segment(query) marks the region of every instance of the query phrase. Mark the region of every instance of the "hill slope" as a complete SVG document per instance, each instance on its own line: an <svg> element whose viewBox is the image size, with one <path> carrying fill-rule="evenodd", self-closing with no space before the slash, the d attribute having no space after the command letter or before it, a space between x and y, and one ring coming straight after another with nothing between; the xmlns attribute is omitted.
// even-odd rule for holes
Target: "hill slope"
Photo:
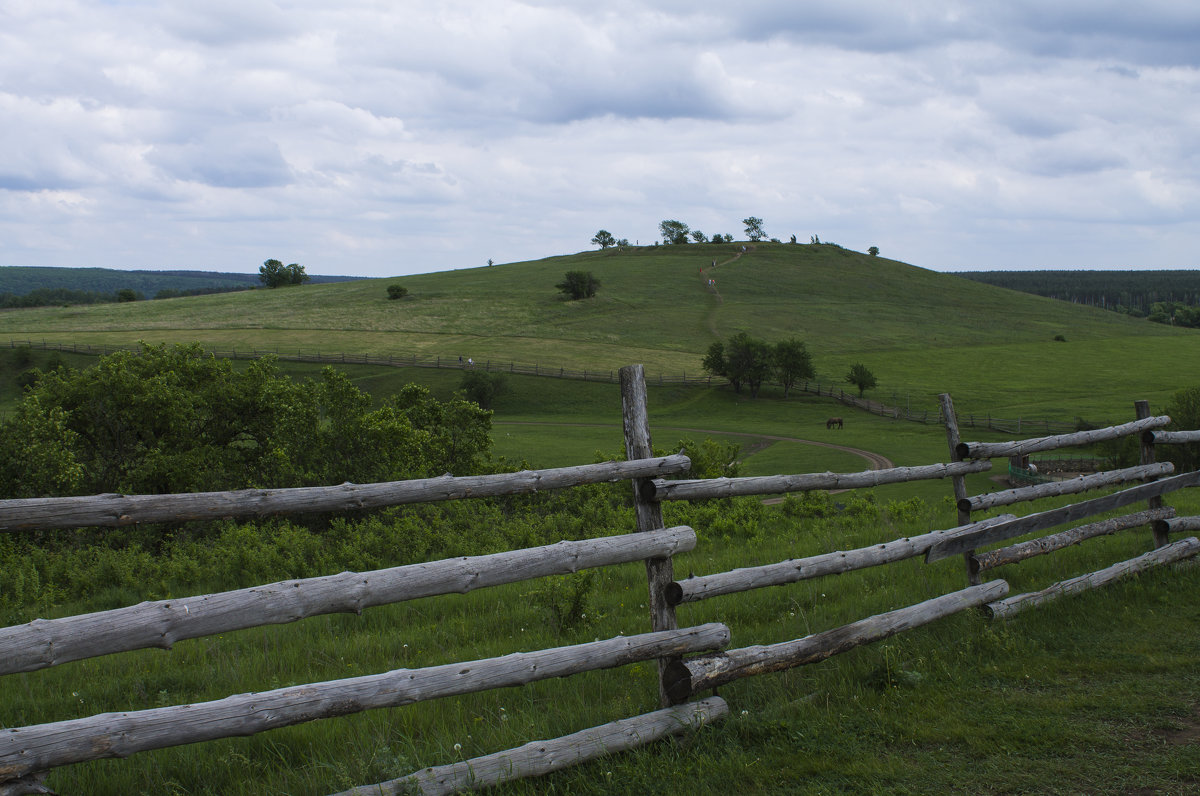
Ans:
<svg viewBox="0 0 1200 796"><path fill-rule="evenodd" d="M1139 363L1136 398L1173 391L1177 362L1197 353L1197 334L1099 310L1019 293L827 245L764 244L742 254L741 244L649 247L583 253L507 265L405 277L130 304L0 312L0 339L108 342L199 340L208 346L400 355L414 353L603 370L641 361L652 372L699 374L701 357L711 342L742 330L771 341L795 337L807 342L823 380L840 382L851 363L864 362L878 375L882 392L899 389L924 401L940 390L983 402L992 411L1018 403L1009 393L1020 391L1020 405L1037 404L1045 414L1080 414L1095 397L1097 381L1123 357ZM589 270L602 282L598 296L584 301L564 301L554 286L568 270ZM410 289L408 299L387 301L386 286L395 282Z"/></svg>

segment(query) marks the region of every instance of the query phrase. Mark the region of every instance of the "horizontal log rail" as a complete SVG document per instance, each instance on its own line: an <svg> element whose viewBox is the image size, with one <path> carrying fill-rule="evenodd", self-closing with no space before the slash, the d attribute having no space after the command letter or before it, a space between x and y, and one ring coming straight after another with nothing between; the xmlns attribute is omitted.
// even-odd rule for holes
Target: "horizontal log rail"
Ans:
<svg viewBox="0 0 1200 796"><path fill-rule="evenodd" d="M1176 517L1160 519L1154 522L1154 528L1156 532L1164 536L1174 533L1200 531L1200 516L1188 516L1184 517Z"/></svg>
<svg viewBox="0 0 1200 796"><path fill-rule="evenodd" d="M1127 506L1133 503L1184 488L1200 485L1200 470L1133 487L1105 496L1021 517L984 528L970 526L932 547L926 555L926 562L935 561L1029 533Z"/></svg>
<svg viewBox="0 0 1200 796"><path fill-rule="evenodd" d="M669 736L700 728L726 716L730 710L723 699L713 696L694 702L677 705L639 716L616 721L551 740L532 741L518 748L442 766L430 767L398 779L343 791L333 796L398 796L415 793L425 796L448 796L468 790L479 790L519 779L542 775L605 756L637 748Z"/></svg>
<svg viewBox="0 0 1200 796"><path fill-rule="evenodd" d="M1074 478L978 495L959 500L956 505L960 511L977 511L999 506L1006 506L1047 497L1074 494L1116 484L1125 483L1172 474L1175 467L1169 462L1162 462L1085 475Z"/></svg>
<svg viewBox="0 0 1200 796"><path fill-rule="evenodd" d="M722 648L730 641L727 627L714 623L690 628L657 632L479 660L415 669L400 669L380 674L288 687L260 693L241 694L210 702L96 716L0 731L0 783L64 765L112 757L126 757L137 752L223 738L253 735L271 729L379 708L400 706L438 698L519 685L642 661Z"/></svg>
<svg viewBox="0 0 1200 796"><path fill-rule="evenodd" d="M1142 439L1146 442L1152 444L1184 444L1200 442L1200 430L1191 430L1189 431L1151 431L1143 432Z"/></svg>
<svg viewBox="0 0 1200 796"><path fill-rule="evenodd" d="M1040 591L1018 595L987 604L986 609L993 619L1008 618L1022 611L1058 598L1078 593L1105 585L1127 576L1158 566L1195 556L1200 552L1200 541L1193 536L1154 550L1132 559L1115 564L1107 568L1056 583Z"/></svg>
<svg viewBox="0 0 1200 796"><path fill-rule="evenodd" d="M51 620L38 619L26 624L0 629L0 675L31 671L87 658L143 648L169 648L177 641L270 624L282 624L329 613L360 613L366 608L442 594L457 593L600 566L664 557L695 548L695 531L681 526L669 529L575 541L485 555L414 564L360 573L346 572L337 575L287 581L227 592L143 603L124 608Z"/></svg>
<svg viewBox="0 0 1200 796"><path fill-rule="evenodd" d="M120 527L138 523L175 522L280 514L315 513L368 509L423 502L527 494L552 489L638 478L648 478L687 471L691 465L687 455L677 454L671 456L491 475L457 477L449 475L432 478L369 484L353 484L285 489L262 489L158 495L110 495L0 500L0 531L22 531L104 526Z"/></svg>
<svg viewBox="0 0 1200 796"><path fill-rule="evenodd" d="M955 449L960 459L979 459L1018 456L1036 452L1083 445L1140 433L1167 425L1171 422L1169 416L1156 416L1104 428L1016 441L997 443L971 442L959 442Z"/></svg>
<svg viewBox="0 0 1200 796"><path fill-rule="evenodd" d="M654 479L654 499L658 501L703 499L802 491L863 488L895 483L950 477L987 471L991 466L990 461L949 463L910 467L901 467L844 474L830 472L826 473L669 481Z"/></svg>
<svg viewBox="0 0 1200 796"><path fill-rule="evenodd" d="M1160 521L1174 516L1176 510L1165 506L1083 525L1061 532L972 556L973 571L980 572L1053 552L1095 537L1106 535Z"/></svg>
<svg viewBox="0 0 1200 796"><path fill-rule="evenodd" d="M995 580L948 594L907 607L871 617L837 628L793 641L735 649L711 655L672 662L668 669L668 693L674 701L680 702L699 692L720 686L741 678L783 670L820 661L849 650L934 621L949 615L997 600L1008 594L1008 584L1002 580Z"/></svg>
<svg viewBox="0 0 1200 796"><path fill-rule="evenodd" d="M689 578L669 584L666 591L667 600L673 604L681 604L754 589L787 584L832 574L839 574L907 559L925 554L933 545L966 527L979 528L1015 519L1012 514L981 521L970 526L938 531L847 551L839 551L754 567L741 568L727 572Z"/></svg>

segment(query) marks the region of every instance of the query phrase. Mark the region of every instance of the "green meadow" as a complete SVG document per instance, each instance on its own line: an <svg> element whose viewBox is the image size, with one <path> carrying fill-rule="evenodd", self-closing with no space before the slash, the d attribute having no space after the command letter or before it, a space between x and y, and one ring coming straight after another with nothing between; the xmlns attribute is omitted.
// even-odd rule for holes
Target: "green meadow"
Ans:
<svg viewBox="0 0 1200 796"><path fill-rule="evenodd" d="M880 380L868 398L934 411L939 392L951 392L959 412L1108 423L1133 419L1133 400L1147 398L1156 414L1191 377L1199 333L1022 294L832 246L669 246L596 252L438 274L125 304L0 312L0 339L67 343L200 342L214 349L433 355L603 371L645 364L654 448L666 453L705 439L737 444L742 475L866 470L862 449L907 466L948 460L945 429L858 413L828 398L767 387L757 400L721 386L655 385L653 375L698 374L706 347L741 330L770 341L794 337L807 342L821 383L842 385L851 363L864 362ZM698 733L503 789L518 794L934 793L1185 794L1200 788L1200 611L1195 602L1200 566L1173 566L993 624L970 612L788 673L752 678L720 689L732 715ZM181 642L172 651L144 650L3 678L0 724L6 727L219 698L230 694L583 642L647 630L644 570L629 564L581 574ZM0 625L263 583L627 531L632 522L625 483L509 500L457 503L440 513L417 506L319 524L270 520L175 529L165 536L150 528L79 537L58 557L0 534ZM577 730L655 708L654 666L640 663L611 671L312 723L253 736L66 767L47 780L60 793L323 794ZM931 481L835 495L794 496L771 506L753 498L664 505L665 522L695 527L699 546L674 560L680 578L866 545L954 525L951 483ZM736 647L793 639L964 587L962 561L917 561L680 606L680 623L727 622ZM510 374L493 407L493 456L506 466L553 467L610 459L623 450L617 385ZM996 571L1018 594L1140 554L1151 544L1143 528ZM461 389L462 370L347 365L353 383L379 400L415 380L445 399ZM53 353L0 348L0 410L12 410L24 368L50 366ZM564 302L553 288L567 270L590 270L602 281L594 299ZM1197 497L1178 493L1167 499L1184 515L1200 512ZM971 494L1001 488L988 473L967 479ZM317 366L281 362L295 378L315 377ZM410 297L389 302L385 288L398 282ZM1059 497L1017 509L1034 512L1068 501ZM847 418L844 430L824 428L834 413ZM64 364L85 367L90 358L67 354Z"/></svg>

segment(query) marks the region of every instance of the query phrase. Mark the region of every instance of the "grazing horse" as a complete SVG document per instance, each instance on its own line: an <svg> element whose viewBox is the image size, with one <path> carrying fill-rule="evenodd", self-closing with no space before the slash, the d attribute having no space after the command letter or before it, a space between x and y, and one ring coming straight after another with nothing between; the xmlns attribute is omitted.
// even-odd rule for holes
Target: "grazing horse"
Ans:
<svg viewBox="0 0 1200 796"><path fill-rule="evenodd" d="M839 417L830 417L826 422L826 428L829 429L835 427L842 429L843 427L843 418Z"/></svg>

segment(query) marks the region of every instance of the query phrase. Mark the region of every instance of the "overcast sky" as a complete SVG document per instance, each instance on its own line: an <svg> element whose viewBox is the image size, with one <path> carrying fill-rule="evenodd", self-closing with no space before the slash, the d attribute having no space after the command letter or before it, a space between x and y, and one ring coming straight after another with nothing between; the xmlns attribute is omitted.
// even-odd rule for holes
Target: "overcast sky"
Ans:
<svg viewBox="0 0 1200 796"><path fill-rule="evenodd" d="M1192 0L1008 0L1004 2L795 0L563 2L354 0L154 2L139 0L0 0L0 264L254 271L267 257L304 264L309 273L386 276L510 262L584 250L599 228L647 245L659 237L658 221L674 218L704 232L744 236L742 218L758 215L771 237L827 240L938 270L1200 268L1200 4Z"/></svg>

